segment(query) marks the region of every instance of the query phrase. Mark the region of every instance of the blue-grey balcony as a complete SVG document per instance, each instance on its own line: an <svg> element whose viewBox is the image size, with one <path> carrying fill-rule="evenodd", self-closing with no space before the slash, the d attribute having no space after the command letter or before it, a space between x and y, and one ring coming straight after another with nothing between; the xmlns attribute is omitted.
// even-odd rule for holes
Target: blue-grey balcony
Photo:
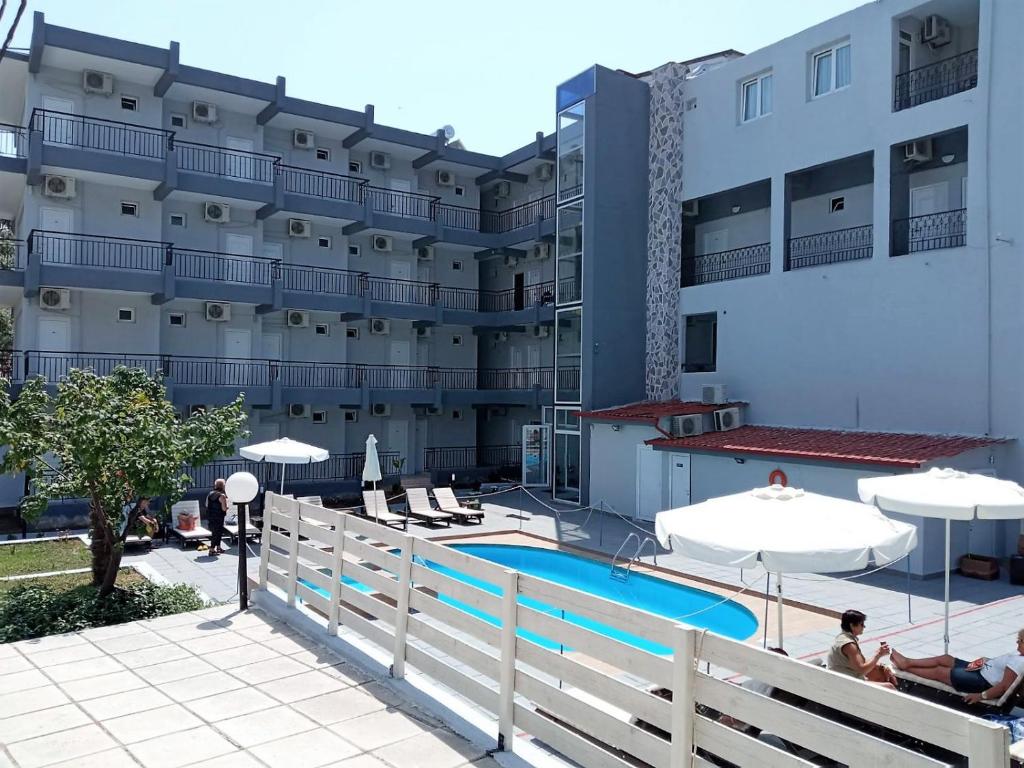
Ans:
<svg viewBox="0 0 1024 768"><path fill-rule="evenodd" d="M27 165L26 161L28 150L28 132L21 126L0 123L0 173L25 174Z"/></svg>

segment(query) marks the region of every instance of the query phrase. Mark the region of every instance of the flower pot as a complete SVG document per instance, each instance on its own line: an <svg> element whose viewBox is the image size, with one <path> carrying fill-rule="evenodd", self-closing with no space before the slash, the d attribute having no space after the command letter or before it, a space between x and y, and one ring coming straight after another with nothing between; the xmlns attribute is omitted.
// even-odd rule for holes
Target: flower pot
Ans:
<svg viewBox="0 0 1024 768"><path fill-rule="evenodd" d="M999 563L997 559L993 557L971 554L967 554L962 557L960 561L960 571L962 575L985 580L994 580L999 578L1000 572Z"/></svg>
<svg viewBox="0 0 1024 768"><path fill-rule="evenodd" d="M195 530L196 518L188 513L183 513L178 515L178 529L185 531L191 531Z"/></svg>

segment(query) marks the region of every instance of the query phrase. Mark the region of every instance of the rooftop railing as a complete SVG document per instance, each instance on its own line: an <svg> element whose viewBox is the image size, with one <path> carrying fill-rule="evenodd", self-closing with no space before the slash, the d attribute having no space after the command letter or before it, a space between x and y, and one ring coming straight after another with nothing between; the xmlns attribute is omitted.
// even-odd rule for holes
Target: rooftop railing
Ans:
<svg viewBox="0 0 1024 768"><path fill-rule="evenodd" d="M34 109L30 121L31 131L41 131L43 142L47 144L93 150L128 156L162 160L173 143L173 132L135 124L50 110Z"/></svg>
<svg viewBox="0 0 1024 768"><path fill-rule="evenodd" d="M766 274L770 271L770 243L764 243L746 247L682 258L682 286L687 287L757 275Z"/></svg>
<svg viewBox="0 0 1024 768"><path fill-rule="evenodd" d="M966 209L954 210L899 219L892 221L892 255L897 256L926 251L965 246L967 217Z"/></svg>
<svg viewBox="0 0 1024 768"><path fill-rule="evenodd" d="M845 229L792 238L787 242L786 270L871 258L873 251L873 229L871 225L864 225Z"/></svg>
<svg viewBox="0 0 1024 768"><path fill-rule="evenodd" d="M895 78L894 111L899 111L959 93L976 87L978 74L978 50L974 49L903 73L897 74Z"/></svg>

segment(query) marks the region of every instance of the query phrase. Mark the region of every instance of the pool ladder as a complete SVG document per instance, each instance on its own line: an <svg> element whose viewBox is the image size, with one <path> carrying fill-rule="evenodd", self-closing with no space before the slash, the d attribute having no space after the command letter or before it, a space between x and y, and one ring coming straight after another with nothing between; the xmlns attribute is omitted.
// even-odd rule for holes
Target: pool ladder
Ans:
<svg viewBox="0 0 1024 768"><path fill-rule="evenodd" d="M649 542L652 546L655 566L657 562L657 544L654 539L648 536L641 540L636 532L630 532L626 537L614 555L610 572L610 578L625 582L629 577L633 565L640 561L644 548ZM624 565L619 565L620 557L631 540L635 540L637 545L634 555L627 561L623 558Z"/></svg>

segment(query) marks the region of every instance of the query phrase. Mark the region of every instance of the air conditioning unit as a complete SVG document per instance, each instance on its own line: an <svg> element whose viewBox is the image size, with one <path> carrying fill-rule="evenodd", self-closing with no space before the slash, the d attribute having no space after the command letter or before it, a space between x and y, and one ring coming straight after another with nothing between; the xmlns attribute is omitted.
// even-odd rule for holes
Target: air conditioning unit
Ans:
<svg viewBox="0 0 1024 768"><path fill-rule="evenodd" d="M682 215L688 217L695 217L699 215L699 201L696 199L688 201L685 201L682 206Z"/></svg>
<svg viewBox="0 0 1024 768"><path fill-rule="evenodd" d="M536 260L540 260L548 258L551 254L551 244L547 242L538 242L531 248L531 257Z"/></svg>
<svg viewBox="0 0 1024 768"><path fill-rule="evenodd" d="M73 177L53 175L47 175L44 180L44 193L46 197L65 199L73 199L76 195L76 182Z"/></svg>
<svg viewBox="0 0 1024 768"><path fill-rule="evenodd" d="M372 242L373 250L380 252L391 252L393 249L393 239L391 236L381 235L373 235Z"/></svg>
<svg viewBox="0 0 1024 768"><path fill-rule="evenodd" d="M211 223L226 223L230 222L230 206L226 204L215 202L204 202L203 207L205 221Z"/></svg>
<svg viewBox="0 0 1024 768"><path fill-rule="evenodd" d="M288 327L299 328L304 328L309 326L309 313L305 311L289 310L287 314L287 323Z"/></svg>
<svg viewBox="0 0 1024 768"><path fill-rule="evenodd" d="M416 329L416 335L421 338L428 338L432 336L432 328L429 326L418 326Z"/></svg>
<svg viewBox="0 0 1024 768"><path fill-rule="evenodd" d="M504 263L506 267L510 268L514 268L518 266L519 262L519 258L515 255L511 254L507 254L504 259Z"/></svg>
<svg viewBox="0 0 1024 768"><path fill-rule="evenodd" d="M538 325L533 327L532 332L534 338L540 339L549 338L551 330L550 327Z"/></svg>
<svg viewBox="0 0 1024 768"><path fill-rule="evenodd" d="M311 413L311 406L307 404L289 404L288 409L289 417L294 418L309 418Z"/></svg>
<svg viewBox="0 0 1024 768"><path fill-rule="evenodd" d="M194 121L202 123L215 123L217 120L217 107L213 104L206 102L195 100L192 106L192 114Z"/></svg>
<svg viewBox="0 0 1024 768"><path fill-rule="evenodd" d="M390 404L376 403L371 406L371 412L373 416L381 416L386 417L391 415L391 408Z"/></svg>
<svg viewBox="0 0 1024 768"><path fill-rule="evenodd" d="M493 187L495 199L505 199L511 196L511 184L507 181L501 181Z"/></svg>
<svg viewBox="0 0 1024 768"><path fill-rule="evenodd" d="M88 93L106 95L112 95L114 87L114 78L112 74L91 70L83 70L83 92Z"/></svg>
<svg viewBox="0 0 1024 768"><path fill-rule="evenodd" d="M545 162L538 166L536 170L536 177L538 181L547 182L553 179L554 173L554 164Z"/></svg>
<svg viewBox="0 0 1024 768"><path fill-rule="evenodd" d="M219 322L225 322L231 320L231 306L229 303L217 302L206 302L205 307L205 316L208 321Z"/></svg>
<svg viewBox="0 0 1024 768"><path fill-rule="evenodd" d="M679 415L671 417L670 424L670 431L673 437L686 437L699 435L703 433L703 416L700 414L691 414L689 415Z"/></svg>
<svg viewBox="0 0 1024 768"><path fill-rule="evenodd" d="M952 30L948 20L941 16L936 14L927 16L921 30L921 36L922 42L927 43L933 50L944 46L950 43L952 39Z"/></svg>
<svg viewBox="0 0 1024 768"><path fill-rule="evenodd" d="M453 187L455 184L455 176L453 172L446 170L438 170L436 173L436 182L438 186L447 187Z"/></svg>
<svg viewBox="0 0 1024 768"><path fill-rule="evenodd" d="M728 408L719 410L714 413L715 428L719 431L728 431L736 429L742 426L740 408Z"/></svg>
<svg viewBox="0 0 1024 768"><path fill-rule="evenodd" d="M288 233L290 237L301 238L311 238L312 226L311 221L302 219L290 218L288 221Z"/></svg>
<svg viewBox="0 0 1024 768"><path fill-rule="evenodd" d="M932 143L931 139L923 139L916 141L910 142L904 145L904 158L905 162L929 162L932 158Z"/></svg>
<svg viewBox="0 0 1024 768"><path fill-rule="evenodd" d="M702 403L707 404L723 404L727 402L727 390L725 385L718 384L712 385L704 385L702 388Z"/></svg>
<svg viewBox="0 0 1024 768"><path fill-rule="evenodd" d="M44 287L40 289L39 298L40 307L47 310L66 310L71 308L71 298L69 289Z"/></svg>
<svg viewBox="0 0 1024 768"><path fill-rule="evenodd" d="M434 247L429 245L425 246L419 246L416 251L418 260L425 261L432 261L434 258Z"/></svg>
<svg viewBox="0 0 1024 768"><path fill-rule="evenodd" d="M375 169L382 170L390 169L391 165L391 155L385 152L375 151L370 153L370 166Z"/></svg>
<svg viewBox="0 0 1024 768"><path fill-rule="evenodd" d="M293 145L295 148L307 150L313 149L315 145L315 135L312 131L299 129L293 130Z"/></svg>
<svg viewBox="0 0 1024 768"><path fill-rule="evenodd" d="M425 410L426 415L431 416L440 416L444 414L443 408L436 406L428 406Z"/></svg>
<svg viewBox="0 0 1024 768"><path fill-rule="evenodd" d="M390 335L390 320L379 318L372 318L369 323L370 329L370 333L376 335Z"/></svg>

